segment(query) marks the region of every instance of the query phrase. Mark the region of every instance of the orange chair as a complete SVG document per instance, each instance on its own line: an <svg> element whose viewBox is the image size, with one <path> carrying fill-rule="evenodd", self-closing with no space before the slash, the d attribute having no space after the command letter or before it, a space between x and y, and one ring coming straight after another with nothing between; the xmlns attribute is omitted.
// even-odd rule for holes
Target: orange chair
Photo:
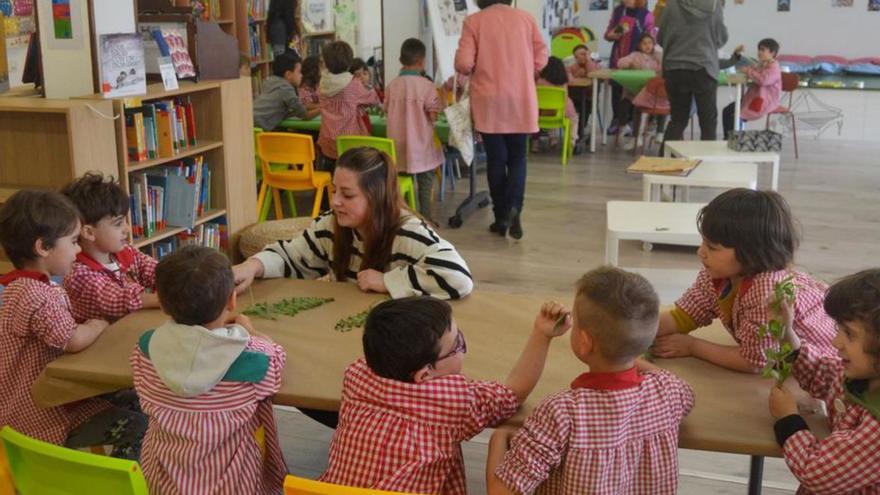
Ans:
<svg viewBox="0 0 880 495"><path fill-rule="evenodd" d="M308 135L283 132L264 132L257 135L257 154L261 160L262 180L257 205L260 215L259 222L265 221L268 213L267 208L261 208L270 188L273 195L276 219L284 218L279 191L316 191L312 214L315 218L320 212L321 204L325 189L329 199L332 189L332 178L329 172L316 171L314 167L315 153L312 137ZM291 169L280 171L271 169L270 163L290 164Z"/></svg>
<svg viewBox="0 0 880 495"><path fill-rule="evenodd" d="M644 89L651 96L654 103L653 107L648 107L636 106L637 110L641 113L640 119L636 123L636 127L633 131L636 141L633 151L634 155L638 156L638 138L640 129L642 129L642 138L643 148L647 148L647 141L648 127L647 123L648 117L669 116L671 111L667 108L658 108L656 105L658 101L668 100L668 95L665 84L665 80L661 77L654 77L647 82Z"/></svg>
<svg viewBox="0 0 880 495"><path fill-rule="evenodd" d="M782 115L786 115L790 116L793 136L795 154L796 160L799 157L796 130L796 118L794 114L791 110L793 99L793 93L799 86L799 75L794 73L782 73L782 91L789 93L789 98L788 107L780 106L770 112L767 116L765 129L769 129L769 124L770 116L775 114Z"/></svg>
<svg viewBox="0 0 880 495"><path fill-rule="evenodd" d="M292 475L287 475L284 481L284 494L287 495L407 495L402 492L394 492L382 490L350 487L328 483L297 477Z"/></svg>

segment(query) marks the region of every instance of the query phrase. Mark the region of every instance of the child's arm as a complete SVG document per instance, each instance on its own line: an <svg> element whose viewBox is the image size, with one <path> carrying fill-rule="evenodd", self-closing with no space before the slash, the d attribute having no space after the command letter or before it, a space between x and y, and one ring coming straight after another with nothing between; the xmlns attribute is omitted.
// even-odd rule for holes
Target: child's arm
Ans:
<svg viewBox="0 0 880 495"><path fill-rule="evenodd" d="M662 311L659 315L659 324L657 337L677 333L679 330L678 324L673 316L672 311Z"/></svg>
<svg viewBox="0 0 880 495"><path fill-rule="evenodd" d="M781 72L774 61L770 67L761 68L754 66L746 67L744 71L749 79L759 86L771 86L777 84L781 86Z"/></svg>
<svg viewBox="0 0 880 495"><path fill-rule="evenodd" d="M141 308L146 309L159 308L160 306L158 294L154 292L149 293L145 291L141 293Z"/></svg>
<svg viewBox="0 0 880 495"><path fill-rule="evenodd" d="M321 114L321 110L320 105L314 104L316 105L306 105L306 112L303 118L305 120L310 120Z"/></svg>
<svg viewBox="0 0 880 495"><path fill-rule="evenodd" d="M64 280L64 288L68 292L71 303L76 309L75 314L96 315L111 320L119 319L144 307L158 307L158 299L154 300L150 297L145 297L145 289L143 285L126 277L124 284L120 285L112 276L102 272L98 272L86 267L79 267L75 266ZM151 306L144 306L144 302L149 303Z"/></svg>
<svg viewBox="0 0 880 495"><path fill-rule="evenodd" d="M76 353L85 349L91 345L109 325L108 321L93 319L77 326L63 350L68 353Z"/></svg>
<svg viewBox="0 0 880 495"><path fill-rule="evenodd" d="M533 329L524 350L507 379L506 383L509 388L513 390L520 404L525 401L537 383L543 371L550 342L555 337L563 335L571 326L571 316L566 308L557 302L545 302L535 320Z"/></svg>
<svg viewBox="0 0 880 495"><path fill-rule="evenodd" d="M630 54L620 58L617 65L619 69L632 69L635 62L636 52Z"/></svg>
<svg viewBox="0 0 880 495"><path fill-rule="evenodd" d="M762 366L757 366L742 356L740 346L731 346L717 344L685 334L671 334L657 339L653 349L655 356L663 358L671 358L692 356L732 370L748 373L757 373L761 371Z"/></svg>
<svg viewBox="0 0 880 495"><path fill-rule="evenodd" d="M442 101L437 91L432 86L432 88L425 101L424 109L428 118L432 123L436 121L438 114L443 110L444 106Z"/></svg>
<svg viewBox="0 0 880 495"><path fill-rule="evenodd" d="M515 432L513 429L501 427L495 430L490 439L488 449L486 471L486 482L488 495L512 495L516 492L511 491L495 474L497 467L501 465L505 454L509 448L509 443Z"/></svg>
<svg viewBox="0 0 880 495"><path fill-rule="evenodd" d="M295 89L289 85L289 89L285 89L283 97L285 106L287 110L288 116L296 117L301 119L306 118L307 112Z"/></svg>

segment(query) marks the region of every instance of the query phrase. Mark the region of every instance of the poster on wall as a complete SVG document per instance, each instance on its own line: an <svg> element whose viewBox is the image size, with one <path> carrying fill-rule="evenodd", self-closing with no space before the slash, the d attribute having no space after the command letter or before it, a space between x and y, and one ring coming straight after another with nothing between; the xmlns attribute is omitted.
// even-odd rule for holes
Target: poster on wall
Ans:
<svg viewBox="0 0 880 495"><path fill-rule="evenodd" d="M435 3L437 4L438 15L443 27L443 31L446 36L460 36L462 24L468 13L467 4L465 0L439 0Z"/></svg>
<svg viewBox="0 0 880 495"><path fill-rule="evenodd" d="M880 11L880 0L869 0L868 3L868 11Z"/></svg>
<svg viewBox="0 0 880 495"><path fill-rule="evenodd" d="M473 0L427 0L427 10L436 56L436 64L439 69L441 77L445 80L454 75L454 58L458 45L464 20L467 15L480 11Z"/></svg>
<svg viewBox="0 0 880 495"><path fill-rule="evenodd" d="M569 27L577 25L578 15L577 8L577 4L575 0L547 0L544 5L542 20L542 29L548 40L550 36L559 29L563 27Z"/></svg>
<svg viewBox="0 0 880 495"><path fill-rule="evenodd" d="M782 12L789 12L790 10L791 4L791 0L777 0L777 11Z"/></svg>
<svg viewBox="0 0 880 495"><path fill-rule="evenodd" d="M84 46L84 40L86 35L83 31L83 19L85 0L37 0L37 6L41 33L48 33L48 36L41 36L49 49L66 50L81 50Z"/></svg>
<svg viewBox="0 0 880 495"><path fill-rule="evenodd" d="M589 5L589 11L599 11L608 10L609 6L608 0L590 0Z"/></svg>
<svg viewBox="0 0 880 495"><path fill-rule="evenodd" d="M303 15L302 19L304 27L307 32L316 32L331 31L335 29L334 18L333 13L334 0L306 0L303 5L302 9Z"/></svg>

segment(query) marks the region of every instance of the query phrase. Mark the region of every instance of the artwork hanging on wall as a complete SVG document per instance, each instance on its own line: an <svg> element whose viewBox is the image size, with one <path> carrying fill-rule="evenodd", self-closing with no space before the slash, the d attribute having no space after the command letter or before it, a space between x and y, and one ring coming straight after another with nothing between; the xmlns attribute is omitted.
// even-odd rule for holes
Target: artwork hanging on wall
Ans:
<svg viewBox="0 0 880 495"><path fill-rule="evenodd" d="M54 37L57 39L72 39L73 35L72 28L71 9L70 0L52 0L52 14L54 30Z"/></svg>
<svg viewBox="0 0 880 495"><path fill-rule="evenodd" d="M88 22L84 16L85 0L36 0L40 27L39 32L48 34L41 37L50 49L75 50L82 49L87 33L84 33L84 27L87 31Z"/></svg>
<svg viewBox="0 0 880 495"><path fill-rule="evenodd" d="M832 7L852 7L854 3L854 0L831 0Z"/></svg>
<svg viewBox="0 0 880 495"><path fill-rule="evenodd" d="M465 0L439 0L438 5L440 19L442 23L443 29L446 36L460 36L463 23L468 12Z"/></svg>
<svg viewBox="0 0 880 495"><path fill-rule="evenodd" d="M608 10L609 6L608 0L590 0L589 5L589 11L599 11Z"/></svg>
<svg viewBox="0 0 880 495"><path fill-rule="evenodd" d="M782 12L789 12L791 8L791 0L777 0L777 11Z"/></svg>
<svg viewBox="0 0 880 495"><path fill-rule="evenodd" d="M577 5L576 0L547 0L544 6L542 21L542 27L545 33L549 36L556 32L559 28L575 26L578 20Z"/></svg>
<svg viewBox="0 0 880 495"><path fill-rule="evenodd" d="M880 11L880 0L869 0L868 3L868 11Z"/></svg>

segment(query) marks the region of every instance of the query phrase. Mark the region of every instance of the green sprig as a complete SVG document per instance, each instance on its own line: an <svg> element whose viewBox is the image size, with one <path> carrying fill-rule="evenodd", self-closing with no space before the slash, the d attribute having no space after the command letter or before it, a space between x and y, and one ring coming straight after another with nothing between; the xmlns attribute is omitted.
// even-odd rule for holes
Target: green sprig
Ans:
<svg viewBox="0 0 880 495"><path fill-rule="evenodd" d="M246 315L264 319L277 320L277 315L283 315L292 317L301 312L316 308L335 300L331 298L301 297L294 297L281 300L275 303L260 303L252 305L243 312Z"/></svg>
<svg viewBox="0 0 880 495"><path fill-rule="evenodd" d="M783 322L775 318L771 318L767 323L759 328L759 335L762 339L769 335L775 342L775 346L763 350L768 362L761 371L763 378L771 378L775 380L777 386L781 386L790 375L792 371L791 357L794 351L791 344L785 341L785 326ZM768 305L775 315L781 315L783 303L793 304L796 299L797 288L793 281L794 276L790 275L774 285L774 298Z"/></svg>

